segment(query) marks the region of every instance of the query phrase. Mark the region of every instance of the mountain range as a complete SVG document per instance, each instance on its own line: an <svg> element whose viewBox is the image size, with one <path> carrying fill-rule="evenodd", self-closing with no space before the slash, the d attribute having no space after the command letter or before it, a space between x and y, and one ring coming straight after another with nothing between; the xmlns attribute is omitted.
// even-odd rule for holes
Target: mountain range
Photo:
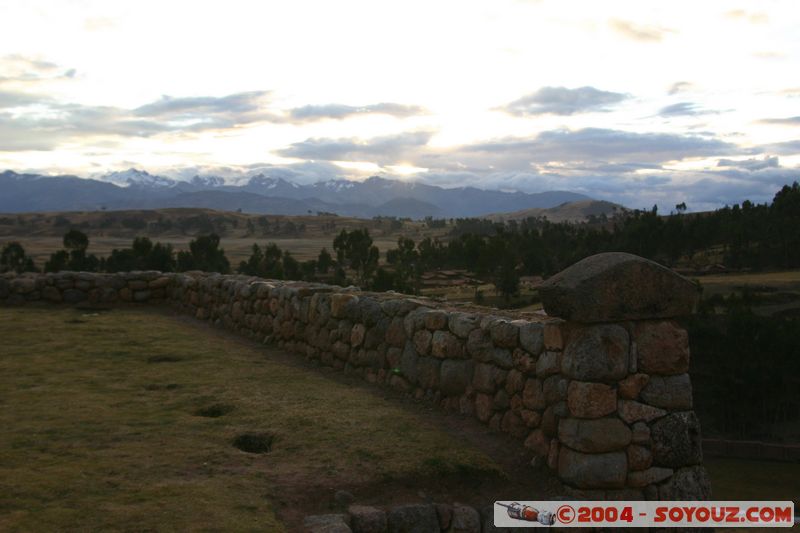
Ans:
<svg viewBox="0 0 800 533"><path fill-rule="evenodd" d="M550 208L566 203L590 200L586 195L565 191L550 191L538 193L510 192L469 187L447 188L422 183L372 177L360 182L338 179L303 185L260 173L231 183L218 176L195 176L188 181L176 180L132 168L126 171L108 173L98 178L83 178L71 175L50 176L18 173L10 170L0 173L0 212L65 211L108 209L143 209L177 207L195 207L263 214L299 215L322 212L366 218L377 216L394 216L418 219L428 216L443 218L483 216L487 214Z"/></svg>

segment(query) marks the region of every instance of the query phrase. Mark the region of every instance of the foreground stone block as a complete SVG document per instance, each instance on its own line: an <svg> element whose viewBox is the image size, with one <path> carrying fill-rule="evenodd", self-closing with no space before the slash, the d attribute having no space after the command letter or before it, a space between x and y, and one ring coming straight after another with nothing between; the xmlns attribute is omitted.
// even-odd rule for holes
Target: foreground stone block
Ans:
<svg viewBox="0 0 800 533"><path fill-rule="evenodd" d="M615 381L624 378L628 373L629 345L629 336L625 329L616 325L602 325L582 328L571 333L569 342L563 354L561 365L561 370L563 374L574 379L588 381Z"/></svg>
<svg viewBox="0 0 800 533"><path fill-rule="evenodd" d="M631 431L623 422L616 418L605 418L592 420L569 418L560 420L558 427L558 437L559 441L574 450L593 453L614 451L625 448L631 441Z"/></svg>
<svg viewBox="0 0 800 533"><path fill-rule="evenodd" d="M382 510L374 507L357 505L352 505L348 508L351 518L351 528L354 533L385 533L388 528L388 523L386 513Z"/></svg>
<svg viewBox="0 0 800 533"><path fill-rule="evenodd" d="M600 383L585 382L573 380L569 384L567 394L567 404L572 416L580 418L599 418L612 413L617 409L616 392L611 386Z"/></svg>
<svg viewBox="0 0 800 533"><path fill-rule="evenodd" d="M437 514L434 506L426 504L413 504L396 507L389 512L388 519L388 529L389 533L427 533L439 531L439 524Z"/></svg>
<svg viewBox="0 0 800 533"><path fill-rule="evenodd" d="M588 489L621 488L625 486L627 474L627 464L626 453L622 451L616 452L596 454L588 454L579 452L562 445L559 450L558 473L562 480L568 484L578 488Z"/></svg>
<svg viewBox="0 0 800 533"><path fill-rule="evenodd" d="M579 322L606 322L634 319L667 318L691 314L700 293L691 281L652 261L627 253L612 252L599 254L584 259L548 279L539 287L544 309L549 315Z"/></svg>
<svg viewBox="0 0 800 533"><path fill-rule="evenodd" d="M653 461L654 465L675 468L698 464L702 461L702 455L700 425L695 413L691 411L674 413L656 421L651 426L651 434Z"/></svg>

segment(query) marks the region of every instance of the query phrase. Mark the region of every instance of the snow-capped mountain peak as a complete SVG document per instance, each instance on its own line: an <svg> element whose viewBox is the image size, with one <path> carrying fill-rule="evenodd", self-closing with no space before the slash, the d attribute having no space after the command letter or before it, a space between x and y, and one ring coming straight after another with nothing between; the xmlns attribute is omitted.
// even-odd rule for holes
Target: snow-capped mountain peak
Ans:
<svg viewBox="0 0 800 533"><path fill-rule="evenodd" d="M165 177L151 174L146 171L133 168L129 168L128 170L111 172L101 177L102 180L124 187L136 186L141 187L171 187L175 185L177 181Z"/></svg>

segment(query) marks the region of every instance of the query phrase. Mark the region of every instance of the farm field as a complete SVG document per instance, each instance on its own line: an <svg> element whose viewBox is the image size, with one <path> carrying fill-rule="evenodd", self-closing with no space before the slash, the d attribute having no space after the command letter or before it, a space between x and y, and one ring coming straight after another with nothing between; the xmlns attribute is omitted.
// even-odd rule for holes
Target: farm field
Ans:
<svg viewBox="0 0 800 533"><path fill-rule="evenodd" d="M351 492L359 503L381 505L426 501L461 501L478 506L490 504L499 494L523 494L531 498L553 494L552 477L527 466L523 447L469 419L447 415L345 375L323 371L302 359L234 336L168 311L114 308L0 308L0 406L0 530L224 530L295 531L303 516L335 511L334 492L341 489ZM236 447L257 451L252 444L271 448L268 453L249 453Z"/></svg>

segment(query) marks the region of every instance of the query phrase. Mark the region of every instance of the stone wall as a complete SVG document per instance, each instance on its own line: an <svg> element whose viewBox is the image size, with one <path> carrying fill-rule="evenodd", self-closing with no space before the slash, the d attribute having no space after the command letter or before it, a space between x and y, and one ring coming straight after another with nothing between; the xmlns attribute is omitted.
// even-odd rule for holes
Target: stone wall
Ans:
<svg viewBox="0 0 800 533"><path fill-rule="evenodd" d="M534 461L555 471L574 496L595 499L708 499L711 489L702 462L700 428L692 407L687 333L673 318L691 312L698 293L690 282L655 263L627 254L602 254L585 259L547 281L539 291L549 315L515 314L453 305L391 293L371 293L312 283L270 281L249 277L198 273L135 272L114 274L60 273L0 277L0 303L17 304L36 301L73 304L85 301L106 304L123 302L171 305L196 317L342 370L465 414L523 441Z"/></svg>

